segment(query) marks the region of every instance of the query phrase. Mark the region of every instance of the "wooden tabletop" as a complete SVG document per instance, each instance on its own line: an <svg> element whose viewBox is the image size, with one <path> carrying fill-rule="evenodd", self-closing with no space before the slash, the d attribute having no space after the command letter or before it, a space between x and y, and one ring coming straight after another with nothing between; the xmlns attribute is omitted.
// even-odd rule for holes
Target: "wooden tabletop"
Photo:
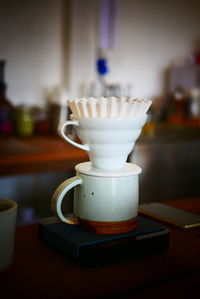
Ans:
<svg viewBox="0 0 200 299"><path fill-rule="evenodd" d="M0 140L0 176L18 174L41 172L57 171L74 170L74 166L79 163L89 160L87 153L84 151L75 147L64 141L58 136L36 136L28 138L16 138L18 137L2 138Z"/></svg>
<svg viewBox="0 0 200 299"><path fill-rule="evenodd" d="M148 255L148 247L146 256L134 259L134 252L132 258L122 262L118 261L110 265L94 267L80 266L42 243L38 237L38 225L29 225L31 226L18 227L16 234L16 245L14 262L10 269L0 274L0 293L3 298L95 298L97 297L110 298L195 298L193 294L198 294L199 290L200 266L200 230L189 231L185 231L169 226L170 234L170 241L169 248L159 253ZM169 201L168 204L195 212L200 214L200 203L199 199L191 199L187 200Z"/></svg>

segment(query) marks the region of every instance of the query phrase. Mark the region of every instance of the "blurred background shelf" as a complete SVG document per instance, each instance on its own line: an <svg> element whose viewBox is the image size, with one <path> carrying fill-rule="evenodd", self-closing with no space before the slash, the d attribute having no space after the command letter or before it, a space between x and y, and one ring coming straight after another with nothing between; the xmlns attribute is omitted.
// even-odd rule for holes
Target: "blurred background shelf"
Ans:
<svg viewBox="0 0 200 299"><path fill-rule="evenodd" d="M150 137L141 136L141 137L136 145L134 152L130 155L130 160L140 165L143 170L140 176L140 202L172 200L180 198L200 196L199 179L200 155L200 130L196 128L171 127L162 124L155 129L155 135Z"/></svg>
<svg viewBox="0 0 200 299"><path fill-rule="evenodd" d="M15 174L22 174L57 171L69 171L74 170L74 166L77 164L88 160L88 155L83 151L71 145L64 141L58 136L36 136L21 138L13 136L5 138L0 138L0 162L1 166L0 171L0 176L7 176ZM157 123L152 125L151 130L144 128L144 129L139 139L136 143L136 148L146 148L144 147L153 148L157 152L166 147L166 151L172 144L175 152L175 147L179 148L181 156L181 146L183 151L186 150L192 149L196 151L200 142L200 128L194 128L185 126L175 126L162 123ZM135 150L130 156L130 160L134 158ZM166 158L163 152L163 159ZM187 153L190 155L191 151Z"/></svg>
<svg viewBox="0 0 200 299"><path fill-rule="evenodd" d="M41 172L64 171L69 171L73 170L75 165L80 162L87 161L87 154L79 149L74 147L67 143L63 141L59 137L55 136L35 136L33 137L25 138L9 137L5 139L0 139L0 161L1 165L0 174L1 176L17 174L37 173Z"/></svg>

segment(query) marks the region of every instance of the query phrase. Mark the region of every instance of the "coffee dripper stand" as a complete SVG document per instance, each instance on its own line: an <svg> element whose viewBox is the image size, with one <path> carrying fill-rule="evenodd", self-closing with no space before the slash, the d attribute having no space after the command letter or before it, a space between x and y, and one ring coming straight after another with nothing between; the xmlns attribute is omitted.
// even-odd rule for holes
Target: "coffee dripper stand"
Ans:
<svg viewBox="0 0 200 299"><path fill-rule="evenodd" d="M46 218L39 221L39 233L40 239L50 246L54 248L68 257L79 262L93 265L114 262L117 260L131 258L147 254L147 247L148 249L148 254L163 250L168 246L169 240L169 231L164 226L160 225L154 221L139 215L132 224L132 229L128 228L127 230L110 232L96 233L95 230L90 230L87 225L80 226L79 222L75 225L68 225L62 221L56 216ZM87 165L87 170L97 177L103 173L103 171L93 168L90 161L76 165L76 170L83 166ZM120 175L124 171L119 172L115 170L113 178L115 178L117 173ZM133 163L126 163L126 167L131 165ZM112 179L112 171L110 176Z"/></svg>

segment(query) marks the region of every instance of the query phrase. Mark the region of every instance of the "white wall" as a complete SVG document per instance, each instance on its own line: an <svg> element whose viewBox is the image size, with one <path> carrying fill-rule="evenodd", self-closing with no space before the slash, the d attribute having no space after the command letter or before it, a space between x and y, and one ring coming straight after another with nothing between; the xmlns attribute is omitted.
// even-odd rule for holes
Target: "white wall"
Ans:
<svg viewBox="0 0 200 299"><path fill-rule="evenodd" d="M8 85L8 96L14 104L27 103L31 104L36 103L41 103L44 98L44 89L61 83L62 71L61 67L62 57L62 47L61 40L62 28L61 24L62 20L62 0L36 0L32 1L20 0L13 0L11 1L1 1L0 16L0 59L7 59L6 74L6 78Z"/></svg>
<svg viewBox="0 0 200 299"><path fill-rule="evenodd" d="M76 0L72 0L71 3L70 41L70 73L69 77L70 85L69 83L70 88L69 92L72 97L83 95L81 93L82 84L88 84L94 79L95 75L96 40L95 42L96 34L96 23L95 25L96 8L95 4L96 0L88 0L84 1Z"/></svg>
<svg viewBox="0 0 200 299"><path fill-rule="evenodd" d="M149 97L156 95L162 91L163 77L163 72L170 62L178 57L188 55L192 49L193 45L194 39L200 36L200 5L197 5L197 1L189 1L185 0L179 1L175 0L163 1L153 0L149 1L145 0L136 1L126 0L121 2L121 17L119 27L119 36L118 43L114 51L112 60L113 70L111 78L117 80L119 73L124 80L130 80L134 84L136 96Z"/></svg>
<svg viewBox="0 0 200 299"><path fill-rule="evenodd" d="M162 1L158 0L142 0L138 1L132 0L119 0L119 17L116 23L117 37L114 49L107 51L109 59L110 73L107 78L108 82L118 82L125 83L130 82L133 86L135 96L140 97L150 97L155 96L161 93L163 89L163 75L164 71L172 61L180 57L189 55L193 49L193 45L195 40L200 37L200 1L190 0L192 1L184 0L181 1L175 0ZM95 32L96 25L95 18L91 17L91 11L95 12L95 3L98 1L84 0L73 0L73 24L79 34L73 37L73 41L71 55L73 62L71 69L73 73L73 93L79 93L79 87L84 82L88 82L94 75L94 71L95 65L93 60L95 56ZM88 17L86 17L86 11L88 11Z"/></svg>
<svg viewBox="0 0 200 299"><path fill-rule="evenodd" d="M96 38L97 0L19 0L8 1L1 1L0 18L0 59L4 58L8 60L6 71L6 77L8 84L8 96L14 104L24 103L37 104L42 102L44 98L44 89L63 84L67 87L68 96L81 96L81 85L90 83L95 77ZM108 77L108 82L118 82L125 83L129 82L134 86L135 96L140 97L151 97L162 93L163 77L163 72L170 62L178 57L188 55L192 50L194 41L200 36L200 1L190 0L170 0L166 1L154 0L119 0L119 16L116 27L117 33L115 48L107 52L110 70ZM62 5L70 1L71 5L71 14L69 19L64 13L67 8Z"/></svg>

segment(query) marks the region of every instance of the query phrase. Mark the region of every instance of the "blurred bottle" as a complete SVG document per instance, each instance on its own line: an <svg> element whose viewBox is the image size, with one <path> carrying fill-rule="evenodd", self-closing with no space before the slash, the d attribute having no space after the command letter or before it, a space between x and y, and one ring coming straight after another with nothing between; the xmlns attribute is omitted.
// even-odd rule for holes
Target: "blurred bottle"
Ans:
<svg viewBox="0 0 200 299"><path fill-rule="evenodd" d="M151 137L151 138L155 136L155 131L156 127L155 129L156 123L154 119L153 120L152 106L148 112L148 115L147 120L142 130L142 136L144 136Z"/></svg>
<svg viewBox="0 0 200 299"><path fill-rule="evenodd" d="M178 125L182 125L186 123L187 115L187 107L186 98L184 92L181 87L177 87L175 91L171 97L169 99L169 121L173 124Z"/></svg>
<svg viewBox="0 0 200 299"><path fill-rule="evenodd" d="M200 89L198 88L191 88L193 89L189 90L187 97L187 112L188 124L192 126L200 126Z"/></svg>
<svg viewBox="0 0 200 299"><path fill-rule="evenodd" d="M200 50L196 52L198 53L195 54L195 64L199 66L200 64Z"/></svg>
<svg viewBox="0 0 200 299"><path fill-rule="evenodd" d="M34 133L38 135L45 135L49 134L50 130L49 123L49 114L47 108L34 107L32 110L32 113L34 121Z"/></svg>
<svg viewBox="0 0 200 299"><path fill-rule="evenodd" d="M92 82L89 92L89 96L99 97L102 96L108 96L106 90L107 89L106 76L107 75L109 71L108 66L108 62L105 54L103 50L102 49L98 49L97 53L96 68L96 78L94 82Z"/></svg>
<svg viewBox="0 0 200 299"><path fill-rule="evenodd" d="M54 87L50 89L45 91L45 97L44 97L47 104L47 108L49 127L49 132L54 135L58 135L58 127L60 123L65 121L69 118L69 114L70 112L67 105L66 106L66 101L68 97L67 94L65 87L61 86L54 86Z"/></svg>
<svg viewBox="0 0 200 299"><path fill-rule="evenodd" d="M20 106L16 108L15 113L15 134L21 137L29 137L33 135L34 131L34 121L32 113L31 108L26 106Z"/></svg>
<svg viewBox="0 0 200 299"><path fill-rule="evenodd" d="M0 135L6 136L11 134L12 132L12 116L13 108L10 102L7 98L6 93L6 88L7 88L5 80L5 66L6 62L3 60L1 60L0 63Z"/></svg>

